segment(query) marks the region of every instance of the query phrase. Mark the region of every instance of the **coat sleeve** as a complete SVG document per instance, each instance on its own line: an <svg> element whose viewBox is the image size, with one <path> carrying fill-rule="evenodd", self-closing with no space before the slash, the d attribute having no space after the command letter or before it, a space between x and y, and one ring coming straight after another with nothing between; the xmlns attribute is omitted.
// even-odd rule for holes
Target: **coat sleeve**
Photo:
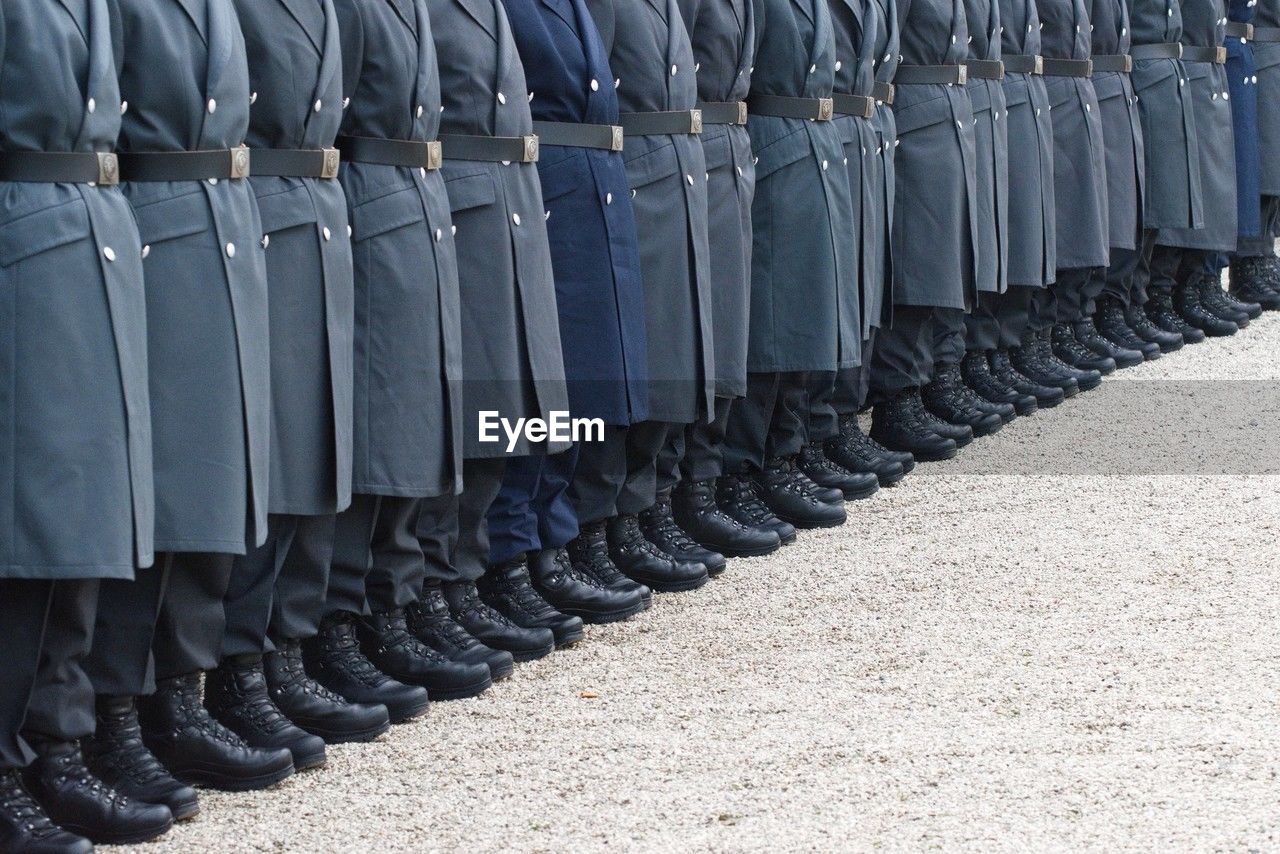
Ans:
<svg viewBox="0 0 1280 854"><path fill-rule="evenodd" d="M363 65L365 43L362 18L359 6L356 0L334 0L334 7L337 15L341 48L343 79L343 94L345 98L354 97Z"/></svg>
<svg viewBox="0 0 1280 854"><path fill-rule="evenodd" d="M614 10L613 0L585 0L586 5L597 27L607 55L612 55L616 19Z"/></svg>

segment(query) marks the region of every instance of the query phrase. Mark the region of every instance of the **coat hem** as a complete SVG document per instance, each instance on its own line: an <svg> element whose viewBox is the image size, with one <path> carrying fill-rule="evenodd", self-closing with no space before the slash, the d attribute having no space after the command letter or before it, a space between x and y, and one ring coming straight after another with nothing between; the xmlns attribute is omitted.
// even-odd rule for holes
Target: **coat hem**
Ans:
<svg viewBox="0 0 1280 854"><path fill-rule="evenodd" d="M134 580L136 568L131 564L46 565L0 565L0 579L43 581L105 579L110 580Z"/></svg>
<svg viewBox="0 0 1280 854"><path fill-rule="evenodd" d="M413 498L433 498L457 494L452 483L442 486L424 487L402 486L374 483L354 482L353 487L353 494Z"/></svg>
<svg viewBox="0 0 1280 854"><path fill-rule="evenodd" d="M248 550L245 541L227 540L166 540L156 539L153 548L155 552L202 552L241 555L245 555Z"/></svg>

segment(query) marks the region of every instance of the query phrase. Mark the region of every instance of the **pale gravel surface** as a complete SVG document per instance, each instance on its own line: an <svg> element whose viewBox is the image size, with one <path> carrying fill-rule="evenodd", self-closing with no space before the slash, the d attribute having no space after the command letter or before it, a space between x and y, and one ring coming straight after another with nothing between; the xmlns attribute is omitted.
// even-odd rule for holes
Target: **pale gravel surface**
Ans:
<svg viewBox="0 0 1280 854"><path fill-rule="evenodd" d="M734 562L725 576L698 593L657 597L653 610L626 624L592 629L579 647L526 666L480 699L435 705L424 722L398 728L379 744L332 749L329 767L255 795L204 794L204 814L143 851L341 851L683 849L1270 850L1280 849L1280 555L1280 476L1207 474L1212 424L1193 429L1161 418L1159 393L1129 410L1100 392L1023 421L857 506L844 529L808 534L773 558ZM1235 339L1211 342L1132 371L1118 382L1166 380L1170 399L1197 385L1172 381L1280 376L1280 317L1267 316ZM1178 476L1070 475L1083 459L1097 471L1149 457L1152 436L1189 432L1190 458ZM1253 384L1242 383L1231 409L1254 413L1226 439L1243 448L1280 442L1280 420ZM1045 459L1054 476L991 474L1018 459ZM1062 436L1078 437L1087 453L1065 453ZM1056 435L1058 452L1037 449Z"/></svg>

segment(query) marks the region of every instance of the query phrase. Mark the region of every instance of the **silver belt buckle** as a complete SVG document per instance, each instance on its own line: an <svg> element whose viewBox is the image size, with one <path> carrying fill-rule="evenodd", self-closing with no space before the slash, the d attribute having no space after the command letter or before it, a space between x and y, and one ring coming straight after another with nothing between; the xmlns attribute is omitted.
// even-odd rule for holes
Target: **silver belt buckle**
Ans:
<svg viewBox="0 0 1280 854"><path fill-rule="evenodd" d="M624 150L624 139L625 135L623 127L619 125L611 126L611 139L610 150L614 152L620 152Z"/></svg>
<svg viewBox="0 0 1280 854"><path fill-rule="evenodd" d="M1227 63L1227 48L1223 46L1216 47L1215 63L1221 65Z"/></svg>
<svg viewBox="0 0 1280 854"><path fill-rule="evenodd" d="M738 115L737 124L742 125L746 125L748 120L748 105L746 101L738 101Z"/></svg>
<svg viewBox="0 0 1280 854"><path fill-rule="evenodd" d="M536 162L539 158L539 140L537 134L530 134L522 137L523 141L523 149L521 162L528 163Z"/></svg>
<svg viewBox="0 0 1280 854"><path fill-rule="evenodd" d="M1092 59L1087 59L1089 60L1085 60L1086 66L1086 72L1085 77L1092 77L1093 71L1093 63Z"/></svg>
<svg viewBox="0 0 1280 854"><path fill-rule="evenodd" d="M443 152L442 143L438 140L434 140L426 142L426 160L424 168L431 171L437 170L441 168L443 161Z"/></svg>
<svg viewBox="0 0 1280 854"><path fill-rule="evenodd" d="M833 118L834 110L833 98L819 98L818 101L817 121L829 121Z"/></svg>
<svg viewBox="0 0 1280 854"><path fill-rule="evenodd" d="M341 160L341 156L339 150L335 148L323 149L324 155L321 178L328 179L333 179L338 176Z"/></svg>
<svg viewBox="0 0 1280 854"><path fill-rule="evenodd" d="M1245 24L1246 32L1246 39L1252 41L1254 38L1254 24L1250 23Z"/></svg>
<svg viewBox="0 0 1280 854"><path fill-rule="evenodd" d="M97 152L98 174L96 184L100 186L114 186L119 184L119 167L117 154L111 152Z"/></svg>
<svg viewBox="0 0 1280 854"><path fill-rule="evenodd" d="M1176 59L1181 59L1183 55L1183 46L1181 43L1177 43Z"/></svg>
<svg viewBox="0 0 1280 854"><path fill-rule="evenodd" d="M230 158L230 164L229 177L233 179L243 179L251 176L251 152L245 145L229 150Z"/></svg>
<svg viewBox="0 0 1280 854"><path fill-rule="evenodd" d="M689 111L690 127L689 134L701 134L703 126L702 119L702 111L699 109L693 109Z"/></svg>
<svg viewBox="0 0 1280 854"><path fill-rule="evenodd" d="M957 68L957 85L963 85L967 83L968 73L968 68L964 65L959 65Z"/></svg>
<svg viewBox="0 0 1280 854"><path fill-rule="evenodd" d="M1133 64L1132 57L1127 54L1124 57L1124 71L1128 73L1132 72Z"/></svg>

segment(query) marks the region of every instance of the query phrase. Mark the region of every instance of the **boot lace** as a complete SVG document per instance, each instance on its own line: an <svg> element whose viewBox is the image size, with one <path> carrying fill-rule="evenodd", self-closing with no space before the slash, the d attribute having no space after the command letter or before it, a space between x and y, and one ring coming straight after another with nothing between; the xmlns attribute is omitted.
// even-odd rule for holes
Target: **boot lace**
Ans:
<svg viewBox="0 0 1280 854"><path fill-rule="evenodd" d="M330 661L347 674L369 687L377 687L384 683L386 676L376 668L360 649L353 625L348 622L343 622L336 627L325 640L325 650Z"/></svg>
<svg viewBox="0 0 1280 854"><path fill-rule="evenodd" d="M514 628L515 624L503 614L482 601L474 584L468 584L463 598L457 609L459 614L471 615L482 621L496 623L505 627Z"/></svg>
<svg viewBox="0 0 1280 854"><path fill-rule="evenodd" d="M317 697L331 703L345 705L347 700L312 679L305 669L299 643L290 641L276 651L280 664L280 672L285 677L277 686L271 686L273 695L277 695L298 692Z"/></svg>
<svg viewBox="0 0 1280 854"><path fill-rule="evenodd" d="M128 798L93 775L83 761L80 751L77 749L52 759L58 770L53 782L57 785L64 785L69 783L79 788L88 790L95 798L104 799L118 807L125 807L130 802Z"/></svg>
<svg viewBox="0 0 1280 854"><path fill-rule="evenodd" d="M682 552L698 548L698 546L676 522L673 515L671 502L666 499L660 499L655 504L646 514L646 523L650 530L651 535L665 542L675 549Z"/></svg>
<svg viewBox="0 0 1280 854"><path fill-rule="evenodd" d="M168 776L168 772L145 746L142 739L141 728L134 710L108 713L100 716L97 726L98 738L108 743L111 768L134 782L145 785Z"/></svg>
<svg viewBox="0 0 1280 854"><path fill-rule="evenodd" d="M570 547L576 555L566 556L575 567L580 567L580 572L585 578L603 588L607 588L625 577L608 556L607 536L603 522L580 530L579 536ZM558 554L557 561L561 560Z"/></svg>
<svg viewBox="0 0 1280 854"><path fill-rule="evenodd" d="M424 640L429 636L436 639L460 651L466 651L476 646L479 642L452 618L443 598L443 594L437 587L424 591L423 597L419 602L411 604L407 610L408 623L413 634Z"/></svg>
<svg viewBox="0 0 1280 854"><path fill-rule="evenodd" d="M37 840L48 839L60 831L22 784L18 771L12 770L0 773L0 814L8 818L11 823L19 827L28 835Z"/></svg>

